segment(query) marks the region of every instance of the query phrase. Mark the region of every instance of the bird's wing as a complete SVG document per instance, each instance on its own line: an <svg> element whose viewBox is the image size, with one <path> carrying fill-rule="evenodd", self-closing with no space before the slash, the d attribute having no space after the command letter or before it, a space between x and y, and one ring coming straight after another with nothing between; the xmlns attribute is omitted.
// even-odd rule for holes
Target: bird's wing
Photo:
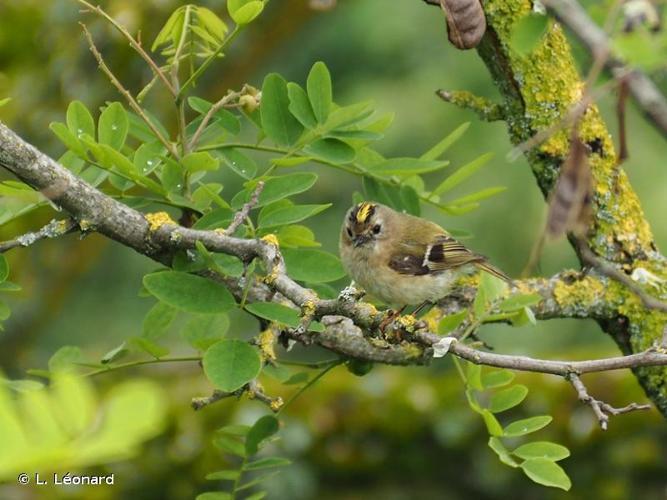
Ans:
<svg viewBox="0 0 667 500"><path fill-rule="evenodd" d="M389 267L401 274L417 275L435 274L460 267L469 264L474 264L478 267L506 281L511 281L503 272L490 265L485 257L473 252L447 234L439 234L431 242L421 242L414 240L408 240L401 244L399 250L390 257Z"/></svg>

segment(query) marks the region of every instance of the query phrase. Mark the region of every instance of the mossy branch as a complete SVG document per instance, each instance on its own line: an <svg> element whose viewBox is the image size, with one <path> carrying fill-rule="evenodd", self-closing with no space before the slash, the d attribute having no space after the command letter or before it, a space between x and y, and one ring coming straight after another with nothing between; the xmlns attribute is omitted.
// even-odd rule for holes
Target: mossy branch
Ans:
<svg viewBox="0 0 667 500"><path fill-rule="evenodd" d="M504 99L503 107L511 141L515 145L520 145L541 131L560 124L581 99L584 85L577 71L569 45L559 24L554 23L531 54L523 56L512 50L510 42L513 28L520 19L533 11L533 3L528 0L488 0L483 3L487 19L487 31L477 50ZM652 284L641 284L644 291L650 288L656 299L664 301L667 296L667 259L658 252L648 223L641 208L640 202L618 160L609 132L595 105L589 105L581 117L578 133L590 150L589 159L594 181L593 220L586 244L607 265L631 279L636 276L653 276ZM565 282L558 285L557 295L581 311L581 317L593 317L614 339L625 354L643 352L661 338L667 315L662 311L647 307L629 288L613 280L608 281L603 290L599 288L599 281L594 280L588 290L579 288L576 295ZM547 140L525 153L543 194L547 196L553 187L570 148L570 125L554 132ZM663 413L667 416L667 370L660 368L641 368L635 370L643 387ZM590 311L585 305L596 301L596 311Z"/></svg>

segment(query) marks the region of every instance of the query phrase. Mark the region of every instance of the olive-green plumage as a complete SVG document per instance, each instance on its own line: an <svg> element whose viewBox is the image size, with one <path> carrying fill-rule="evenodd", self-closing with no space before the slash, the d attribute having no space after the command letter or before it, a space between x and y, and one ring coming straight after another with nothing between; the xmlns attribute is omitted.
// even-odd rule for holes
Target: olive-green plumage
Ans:
<svg viewBox="0 0 667 500"><path fill-rule="evenodd" d="M363 202L351 208L348 212L342 226L340 238L340 253L343 264L351 278L369 293L387 304L396 305L420 304L426 301L435 302L448 294L456 280L463 274L468 274L480 269L504 280L511 281L509 277L488 262L484 256L474 253L453 238L437 224L421 218L397 212L382 204Z"/></svg>

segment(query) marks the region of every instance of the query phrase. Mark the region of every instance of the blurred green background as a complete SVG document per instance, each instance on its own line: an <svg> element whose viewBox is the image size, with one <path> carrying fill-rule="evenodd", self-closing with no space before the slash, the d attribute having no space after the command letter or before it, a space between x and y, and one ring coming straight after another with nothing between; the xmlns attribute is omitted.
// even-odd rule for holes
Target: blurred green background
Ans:
<svg viewBox="0 0 667 500"><path fill-rule="evenodd" d="M579 404L569 385L554 376L519 375L531 391L521 411L526 416L549 412L555 423L535 436L567 444L573 455L562 463L574 482L570 494L536 486L517 471L501 465L486 445L487 435L481 420L466 407L460 382L448 360L426 368L377 368L361 379L338 367L289 408L278 449L296 462L269 482L269 498L282 499L537 498L659 499L667 494L667 427L656 411L613 418L608 432L602 433L588 408ZM427 209L425 214L448 228L466 229L475 236L466 242L513 276L522 270L544 218L545 205L525 160L507 161L510 146L504 123L482 123L474 115L437 100L435 89L465 89L493 99L499 96L476 52L459 52L447 44L442 13L418 0L340 0L334 9L319 12L306 0L275 0L197 87L198 95L212 100L246 82L259 87L266 72L277 71L290 80L303 82L312 63L321 59L331 68L335 100L342 105L373 98L380 110L394 112L396 120L378 149L394 156L418 155L466 120L472 122L467 134L447 154L453 166L459 166L487 151L495 153L490 165L460 187L455 196L496 184L509 188L468 215L453 217ZM77 344L94 360L140 329L142 318L153 302L138 296L142 274L156 267L150 260L96 235L81 240L73 236L11 253L12 279L25 289L12 303L13 314L0 338L0 368L12 377L22 377L26 368L43 368L50 355L61 345ZM68 102L78 98L93 110L108 100L120 100L115 90L97 70L77 23L85 19L112 69L128 87L138 91L151 75L118 34L89 14L82 14L74 0L1 0L0 5L0 97L13 97L0 111L0 119L48 154L58 157L64 150L48 129L50 121L63 121ZM148 376L159 379L171 393L171 422L167 433L147 444L138 458L104 468L117 474L117 486L46 491L0 484L0 498L189 498L216 485L204 480L205 473L222 468L227 460L210 445L211 431L228 422L251 422L266 410L254 402L224 401L196 414L189 407L189 399L211 392L197 365L178 364L110 374L96 379L102 389L114 383L115 377ZM556 320L525 328L485 327L481 336L499 351L556 358L581 359L618 354L615 344L591 321ZM667 145L630 104L628 116L630 158L624 166L638 192L660 248L667 246L667 227L664 223ZM332 201L334 206L310 224L325 248L336 253L339 224L360 179L308 164L321 178L302 201ZM183 2L107 0L100 4L148 45L170 13ZM591 393L618 406L646 399L630 372L615 372L586 377ZM546 245L539 272L546 275L577 264L570 246L564 241ZM0 228L0 239L7 239L47 222L55 213L46 208ZM613 94L599 103L612 132L616 131ZM240 317L232 319L235 334L256 332L256 326ZM239 180L232 173L223 178L227 197L238 190ZM157 92L146 103L159 114L163 97ZM200 2L222 15L225 3L211 0ZM174 327L174 354L191 352L182 347ZM589 67L587 55L575 47L581 68ZM309 350L294 357L331 356Z"/></svg>

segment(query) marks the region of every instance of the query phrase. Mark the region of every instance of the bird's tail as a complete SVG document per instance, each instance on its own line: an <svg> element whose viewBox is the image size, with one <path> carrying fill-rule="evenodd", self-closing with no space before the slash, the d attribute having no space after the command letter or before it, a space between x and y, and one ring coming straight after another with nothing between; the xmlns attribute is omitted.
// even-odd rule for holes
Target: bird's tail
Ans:
<svg viewBox="0 0 667 500"><path fill-rule="evenodd" d="M506 282L511 284L513 280L507 275L502 271L489 263L485 261L476 262L477 267Z"/></svg>

